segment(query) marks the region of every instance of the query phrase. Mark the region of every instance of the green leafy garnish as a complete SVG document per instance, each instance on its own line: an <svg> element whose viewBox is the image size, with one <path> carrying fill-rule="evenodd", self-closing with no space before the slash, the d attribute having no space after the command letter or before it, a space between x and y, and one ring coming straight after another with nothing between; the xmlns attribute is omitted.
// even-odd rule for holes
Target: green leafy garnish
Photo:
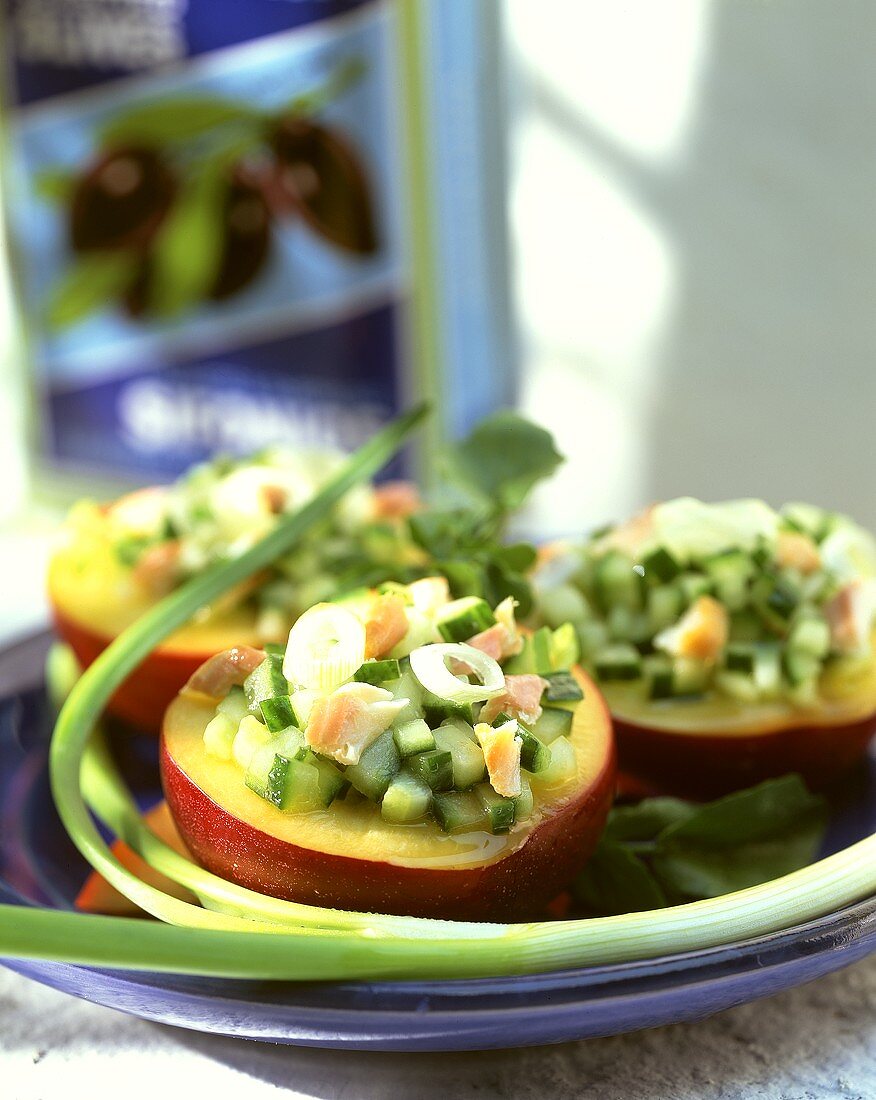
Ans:
<svg viewBox="0 0 876 1100"><path fill-rule="evenodd" d="M571 889L575 900L587 912L603 915L642 911L673 903L716 897L778 878L809 864L816 857L828 819L825 799L809 792L798 775L787 775L702 805L671 798L646 799L635 806L614 808L596 852Z"/></svg>

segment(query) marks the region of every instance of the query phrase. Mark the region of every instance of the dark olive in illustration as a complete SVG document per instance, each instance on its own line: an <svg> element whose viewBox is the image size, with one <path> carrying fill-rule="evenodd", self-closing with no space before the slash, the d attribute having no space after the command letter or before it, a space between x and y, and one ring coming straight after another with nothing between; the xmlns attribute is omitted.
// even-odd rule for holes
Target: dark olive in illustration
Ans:
<svg viewBox="0 0 876 1100"><path fill-rule="evenodd" d="M221 218L222 246L217 273L209 291L209 298L222 301L238 292L255 279L267 261L270 252L271 236L271 212L263 190L255 176L239 165L231 178L224 200Z"/></svg>
<svg viewBox="0 0 876 1100"><path fill-rule="evenodd" d="M272 197L282 208L295 211L321 236L342 249L363 255L375 252L379 246L372 198L366 173L360 158L345 138L333 130L302 117L290 115L280 120L274 127L269 138L275 157Z"/></svg>
<svg viewBox="0 0 876 1100"><path fill-rule="evenodd" d="M154 235L170 208L177 188L176 176L159 151L150 148L133 146L108 150L84 172L75 183L71 199L69 228L71 247L78 252L114 249L131 249L144 247Z"/></svg>

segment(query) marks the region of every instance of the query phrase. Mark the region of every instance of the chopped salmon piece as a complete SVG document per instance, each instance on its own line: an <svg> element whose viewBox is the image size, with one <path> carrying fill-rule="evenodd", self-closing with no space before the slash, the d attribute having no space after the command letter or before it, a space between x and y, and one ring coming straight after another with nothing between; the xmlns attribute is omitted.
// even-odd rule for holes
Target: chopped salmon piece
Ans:
<svg viewBox="0 0 876 1100"><path fill-rule="evenodd" d="M490 783L497 793L506 797L515 797L521 794L521 754L522 742L518 734L517 720L513 719L495 728L484 722L479 722L475 727L475 733L483 751Z"/></svg>
<svg viewBox="0 0 876 1100"><path fill-rule="evenodd" d="M144 915L138 906L120 892L95 871L90 874L76 898L75 905L77 909L96 914L129 916ZM145 882L180 900L195 902L195 898L187 889L172 881L149 865L123 841L117 839L112 845L112 852L123 866ZM181 855L189 859L189 854L179 835L166 802L162 801L144 815L144 821L157 836Z"/></svg>
<svg viewBox="0 0 876 1100"><path fill-rule="evenodd" d="M375 517L383 519L404 518L417 512L421 509L422 505L417 488L412 482L401 480L385 482L374 489L374 505Z"/></svg>
<svg viewBox="0 0 876 1100"><path fill-rule="evenodd" d="M267 655L263 650L243 645L234 647L216 654L210 658L196 670L182 689L181 694L201 694L214 698L223 698L233 685L242 685L249 674L264 661Z"/></svg>
<svg viewBox="0 0 876 1100"><path fill-rule="evenodd" d="M279 485L275 484L264 484L259 487L259 494L266 510L275 515L281 513L286 504L288 495L286 489Z"/></svg>
<svg viewBox="0 0 876 1100"><path fill-rule="evenodd" d="M729 631L729 619L727 611L717 600L710 596L701 596L694 602L677 623L659 633L654 640L654 645L676 657L688 657L706 661L715 661L726 645Z"/></svg>
<svg viewBox="0 0 876 1100"><path fill-rule="evenodd" d="M514 718L518 718L529 724L534 723L540 717L542 709L540 703L544 691L548 684L542 677L533 674L507 675L505 681L505 692L487 701L480 714L480 720L485 723L491 723L500 713L505 713Z"/></svg>
<svg viewBox="0 0 876 1100"><path fill-rule="evenodd" d="M824 605L824 613L830 627L832 648L846 653L866 650L876 610L876 581L858 579L846 585Z"/></svg>
<svg viewBox="0 0 876 1100"><path fill-rule="evenodd" d="M495 608L496 623L473 637L467 643L497 661L520 653L523 647L523 639L517 628L514 613L516 602L512 597L508 597Z"/></svg>
<svg viewBox="0 0 876 1100"><path fill-rule="evenodd" d="M378 658L386 655L404 638L408 631L409 625L405 609L405 600L397 594L391 593L375 598L365 624L365 658Z"/></svg>
<svg viewBox="0 0 876 1100"><path fill-rule="evenodd" d="M821 559L817 544L811 537L803 533L791 532L779 532L777 543L776 560L780 566L793 568L806 575L816 571L821 567Z"/></svg>
<svg viewBox="0 0 876 1100"><path fill-rule="evenodd" d="M180 543L177 539L159 543L149 547L143 552L133 569L133 576L135 581L156 597L164 596L173 589L179 578Z"/></svg>
<svg viewBox="0 0 876 1100"><path fill-rule="evenodd" d="M399 711L407 705L408 699L396 700L388 690L370 684L354 682L343 685L331 694L317 698L311 709L306 728L307 743L317 752L346 764L357 764L362 753L379 735L391 725Z"/></svg>

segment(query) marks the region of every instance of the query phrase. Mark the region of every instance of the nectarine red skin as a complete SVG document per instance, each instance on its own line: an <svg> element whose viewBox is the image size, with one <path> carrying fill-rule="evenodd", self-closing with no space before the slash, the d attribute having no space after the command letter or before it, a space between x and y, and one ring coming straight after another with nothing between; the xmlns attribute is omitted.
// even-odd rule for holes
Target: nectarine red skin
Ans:
<svg viewBox="0 0 876 1100"><path fill-rule="evenodd" d="M165 796L187 846L198 863L222 877L259 892L289 900L344 909L461 920L509 920L530 918L568 883L595 849L613 799L615 770L613 746L596 781L536 827L522 845L507 856L486 865L456 869L418 868L336 855L297 847L258 830L222 809L177 766L162 739L161 772Z"/></svg>
<svg viewBox="0 0 876 1100"><path fill-rule="evenodd" d="M134 671L111 699L107 709L110 714L144 732L159 733L164 712L190 677L211 654L199 651L181 652L158 648ZM78 623L55 607L53 611L54 628L58 636L71 647L80 665L84 668L89 666L113 640Z"/></svg>
<svg viewBox="0 0 876 1100"><path fill-rule="evenodd" d="M712 799L775 777L795 772L801 775L812 790L823 790L834 784L865 755L869 742L876 732L875 713L858 721L841 725L805 726L728 736L706 731L699 733L679 733L632 723L614 715L613 722L620 766L625 773L666 793L697 799Z"/></svg>

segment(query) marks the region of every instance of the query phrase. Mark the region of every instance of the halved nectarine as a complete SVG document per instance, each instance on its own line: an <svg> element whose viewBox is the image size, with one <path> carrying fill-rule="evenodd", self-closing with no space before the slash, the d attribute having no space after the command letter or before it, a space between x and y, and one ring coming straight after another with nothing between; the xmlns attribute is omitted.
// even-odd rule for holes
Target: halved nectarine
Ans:
<svg viewBox="0 0 876 1100"><path fill-rule="evenodd" d="M865 659L829 667L821 679L819 704L805 709L780 701L744 704L716 694L701 699L653 701L646 699L640 689L619 683L602 686L612 715L621 769L637 780L666 792L694 798L713 798L792 771L801 774L812 789L826 789L863 757L876 730L876 660Z"/></svg>
<svg viewBox="0 0 876 1100"><path fill-rule="evenodd" d="M233 882L276 897L337 908L465 920L523 919L538 912L576 875L598 842L614 794L615 758L610 717L598 689L584 673L577 671L586 698L576 707L570 739L576 755L576 773L560 785L546 786L533 775L534 814L501 836L479 831L445 835L433 821L407 826L386 823L373 803L337 801L327 809L299 815L283 813L246 787L239 767L206 754L202 734L215 709L210 701L180 695L165 716L161 750L162 780L167 801L185 846L203 866Z"/></svg>

